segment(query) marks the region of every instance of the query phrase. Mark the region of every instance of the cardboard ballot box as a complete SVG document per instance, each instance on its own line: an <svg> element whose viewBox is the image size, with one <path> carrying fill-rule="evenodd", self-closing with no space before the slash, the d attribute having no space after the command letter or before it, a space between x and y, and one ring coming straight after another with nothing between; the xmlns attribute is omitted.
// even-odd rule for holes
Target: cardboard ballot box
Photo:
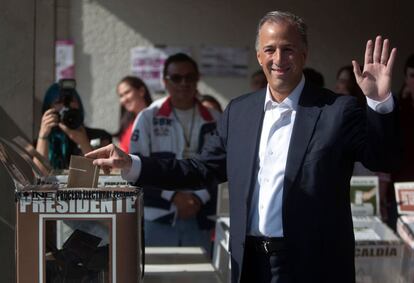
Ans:
<svg viewBox="0 0 414 283"><path fill-rule="evenodd" d="M0 244L1 256L12 256L9 261L15 262L6 269L1 270L8 282L141 282L143 271L143 244L142 229L143 203L141 190L123 183L119 176L100 176L96 188L85 187L67 188L64 181L68 177L50 178L55 181L38 180L33 184L28 180L8 154L9 149L0 144L0 176L2 180L2 191L7 192L8 199L0 199L1 204L0 217L5 220L0 222L1 231L7 231L7 244ZM14 195L14 199L10 199L10 192ZM107 185L109 179L111 185Z"/></svg>
<svg viewBox="0 0 414 283"><path fill-rule="evenodd" d="M394 184L398 208L398 212L400 215L397 222L397 231L399 235L404 242L404 249L401 272L402 276L402 282L413 283L414 281L414 182L402 182L400 183L396 183Z"/></svg>
<svg viewBox="0 0 414 283"><path fill-rule="evenodd" d="M355 239L355 260L356 282L361 283L387 283L400 282L401 267L403 251L403 246L401 241L388 226L381 222L380 218L365 216L354 216L353 219Z"/></svg>
<svg viewBox="0 0 414 283"><path fill-rule="evenodd" d="M400 282L400 273L403 251L403 247L402 242L387 225L380 220L379 215L379 182L378 177L374 176L365 177L355 176L351 178L351 208L353 217L355 241L355 262L356 282L361 283L385 283Z"/></svg>
<svg viewBox="0 0 414 283"><path fill-rule="evenodd" d="M356 240L355 253L356 283L385 283L400 282L400 273L403 247L398 237L378 218L374 216L370 217L366 216L353 216L355 239ZM213 264L222 282L229 282L231 265L230 267L228 246L229 244L229 226L230 222L228 217L218 217L216 224L216 239L214 245L213 260Z"/></svg>
<svg viewBox="0 0 414 283"><path fill-rule="evenodd" d="M387 283L400 282L400 273L403 251L402 242L387 225L380 220L379 215L379 182L378 177L374 176L365 177L355 176L351 178L351 186L350 190L351 198L351 208L353 216L353 220L355 240L355 260L356 282L361 283Z"/></svg>

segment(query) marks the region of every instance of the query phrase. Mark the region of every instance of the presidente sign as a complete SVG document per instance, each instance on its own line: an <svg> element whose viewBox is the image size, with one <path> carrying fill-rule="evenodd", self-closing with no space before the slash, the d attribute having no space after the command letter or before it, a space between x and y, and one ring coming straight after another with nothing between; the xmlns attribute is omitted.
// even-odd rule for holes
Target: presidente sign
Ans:
<svg viewBox="0 0 414 283"><path fill-rule="evenodd" d="M48 192L25 192L17 196L19 200L18 205L20 213L56 213L60 214L73 213L77 214L92 213L96 214L119 213L136 213L136 193L134 192L95 190L78 191L74 190L64 190L66 191Z"/></svg>

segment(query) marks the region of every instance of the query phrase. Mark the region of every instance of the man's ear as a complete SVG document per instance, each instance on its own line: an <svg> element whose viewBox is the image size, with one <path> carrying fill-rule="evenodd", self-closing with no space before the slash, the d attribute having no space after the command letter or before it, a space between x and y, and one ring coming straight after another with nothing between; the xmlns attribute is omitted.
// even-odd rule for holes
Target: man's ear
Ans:
<svg viewBox="0 0 414 283"><path fill-rule="evenodd" d="M260 52L258 52L256 53L258 62L261 67L262 65L262 60L260 56Z"/></svg>

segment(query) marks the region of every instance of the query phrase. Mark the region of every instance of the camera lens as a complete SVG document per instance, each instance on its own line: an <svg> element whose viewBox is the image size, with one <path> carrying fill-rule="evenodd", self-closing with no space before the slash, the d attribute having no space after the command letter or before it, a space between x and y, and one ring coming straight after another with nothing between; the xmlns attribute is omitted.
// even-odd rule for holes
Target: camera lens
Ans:
<svg viewBox="0 0 414 283"><path fill-rule="evenodd" d="M81 111L78 109L64 107L60 110L59 115L60 121L69 128L71 129L75 129L79 128L82 124L82 118Z"/></svg>

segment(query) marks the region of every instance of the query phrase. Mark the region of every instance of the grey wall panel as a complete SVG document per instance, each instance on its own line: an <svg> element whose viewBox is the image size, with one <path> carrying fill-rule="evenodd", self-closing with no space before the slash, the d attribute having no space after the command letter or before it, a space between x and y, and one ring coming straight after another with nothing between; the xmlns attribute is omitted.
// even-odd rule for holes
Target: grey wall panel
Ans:
<svg viewBox="0 0 414 283"><path fill-rule="evenodd" d="M50 85L54 82L54 73L55 51L54 47L56 34L55 17L56 19L55 13L56 11L55 0L36 0L36 5L35 44L35 54L34 77L34 103L33 107L34 111L33 126L33 136L37 137L40 125L41 117L42 117L41 108L45 92Z"/></svg>
<svg viewBox="0 0 414 283"><path fill-rule="evenodd" d="M12 118L16 123L19 129L31 138L33 129L33 90L34 48L34 41L35 1L29 0L4 0L2 3L2 9L0 9L0 36L1 40L0 51L1 56L0 61L2 66L0 69L0 105ZM0 126L4 127L4 121L0 121Z"/></svg>
<svg viewBox="0 0 414 283"><path fill-rule="evenodd" d="M15 240L15 234L16 214L14 195L14 184L11 179L2 163L0 163L0 257L8 260L2 260L0 266L1 282L16 282L16 258L15 249L16 245Z"/></svg>

